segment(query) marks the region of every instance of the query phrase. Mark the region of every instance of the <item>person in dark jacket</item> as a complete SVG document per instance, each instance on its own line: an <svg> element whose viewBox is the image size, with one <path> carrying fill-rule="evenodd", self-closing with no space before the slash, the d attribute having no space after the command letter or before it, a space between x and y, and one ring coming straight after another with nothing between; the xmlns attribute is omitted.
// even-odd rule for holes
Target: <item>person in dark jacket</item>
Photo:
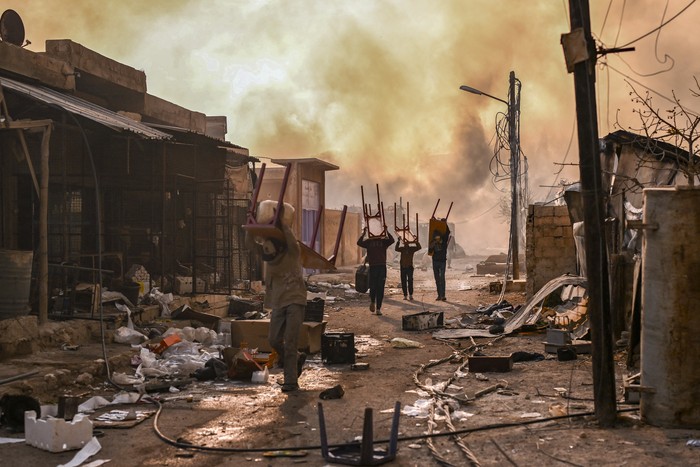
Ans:
<svg viewBox="0 0 700 467"><path fill-rule="evenodd" d="M396 244L395 250L400 253L400 270L401 284L404 297L404 301L408 299L413 300L413 277L414 269L413 262L414 254L422 248L418 241L407 241L400 238L399 239Z"/></svg>
<svg viewBox="0 0 700 467"><path fill-rule="evenodd" d="M381 308L383 300L387 272L386 259L386 249L394 243L394 237L388 232L383 236L369 236L367 227L366 226L357 242L357 245L367 250L367 262L369 266L369 279L370 311L378 315L382 315Z"/></svg>
<svg viewBox="0 0 700 467"><path fill-rule="evenodd" d="M445 281L445 277L447 257L447 251L450 235L449 227L447 227L444 234L437 230L434 231L429 246L429 253L432 257L432 262L437 291L437 296L436 300L442 301L446 301L445 292L446 285Z"/></svg>

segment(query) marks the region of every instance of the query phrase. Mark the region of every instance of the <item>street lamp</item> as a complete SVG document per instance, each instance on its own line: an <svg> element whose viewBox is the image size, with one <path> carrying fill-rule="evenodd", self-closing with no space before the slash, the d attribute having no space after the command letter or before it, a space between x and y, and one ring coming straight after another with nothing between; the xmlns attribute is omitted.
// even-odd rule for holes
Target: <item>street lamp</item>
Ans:
<svg viewBox="0 0 700 467"><path fill-rule="evenodd" d="M510 153L511 197L511 214L510 237L513 271L512 270L513 280L519 280L519 191L518 187L519 177L519 164L520 160L519 137L520 95L520 81L516 79L514 71L510 71L509 102L466 85L461 85L459 89L473 94L486 96L503 103L508 106L508 122Z"/></svg>

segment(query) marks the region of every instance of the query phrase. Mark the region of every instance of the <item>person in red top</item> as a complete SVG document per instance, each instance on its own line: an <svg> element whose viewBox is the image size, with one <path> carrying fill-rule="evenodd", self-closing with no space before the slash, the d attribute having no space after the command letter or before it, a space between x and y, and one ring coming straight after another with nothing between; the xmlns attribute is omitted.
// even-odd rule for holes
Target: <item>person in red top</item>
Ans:
<svg viewBox="0 0 700 467"><path fill-rule="evenodd" d="M383 300L387 272L386 259L386 249L394 243L394 237L387 231L385 236L370 236L366 239L368 230L366 226L357 242L357 245L367 250L366 258L369 265L369 279L370 311L374 313L376 308L376 315L382 315L381 308Z"/></svg>

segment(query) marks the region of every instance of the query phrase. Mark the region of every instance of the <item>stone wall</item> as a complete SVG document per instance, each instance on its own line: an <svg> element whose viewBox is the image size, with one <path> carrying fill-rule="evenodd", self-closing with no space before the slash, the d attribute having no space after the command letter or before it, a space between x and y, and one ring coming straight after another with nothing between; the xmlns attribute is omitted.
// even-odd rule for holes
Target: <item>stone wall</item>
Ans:
<svg viewBox="0 0 700 467"><path fill-rule="evenodd" d="M38 320L37 316L19 316L14 318L0 319L0 359L16 355L27 355L36 351L39 347L39 333Z"/></svg>
<svg viewBox="0 0 700 467"><path fill-rule="evenodd" d="M526 231L526 262L527 276L526 293L529 298L552 279L566 273L573 274L577 273L576 251L570 218L566 206L529 205Z"/></svg>

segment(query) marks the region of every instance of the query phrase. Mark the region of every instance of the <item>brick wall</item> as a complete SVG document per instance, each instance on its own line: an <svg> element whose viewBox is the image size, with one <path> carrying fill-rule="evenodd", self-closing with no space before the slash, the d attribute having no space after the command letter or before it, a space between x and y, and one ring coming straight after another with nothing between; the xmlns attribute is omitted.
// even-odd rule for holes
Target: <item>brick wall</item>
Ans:
<svg viewBox="0 0 700 467"><path fill-rule="evenodd" d="M552 279L566 273L577 274L576 253L570 218L566 206L555 206L529 205L526 231L526 259L527 279L526 288L527 296L530 297Z"/></svg>

